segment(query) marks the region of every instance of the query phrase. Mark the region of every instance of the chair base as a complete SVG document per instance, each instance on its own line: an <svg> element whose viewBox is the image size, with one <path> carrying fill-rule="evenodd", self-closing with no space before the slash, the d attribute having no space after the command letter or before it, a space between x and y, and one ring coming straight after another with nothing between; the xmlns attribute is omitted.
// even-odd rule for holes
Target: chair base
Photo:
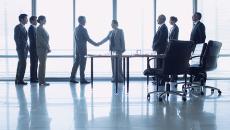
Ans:
<svg viewBox="0 0 230 130"><path fill-rule="evenodd" d="M147 96L147 100L150 101L150 94L161 93L158 100L161 102L163 100L163 96L166 95L167 96L167 100L168 100L169 94L178 95L176 96L181 96L183 101L184 101L188 100L186 98L186 94L188 94L184 91L171 91L170 89L170 85L168 82L166 85L166 91L160 91L156 90L158 91L148 92Z"/></svg>

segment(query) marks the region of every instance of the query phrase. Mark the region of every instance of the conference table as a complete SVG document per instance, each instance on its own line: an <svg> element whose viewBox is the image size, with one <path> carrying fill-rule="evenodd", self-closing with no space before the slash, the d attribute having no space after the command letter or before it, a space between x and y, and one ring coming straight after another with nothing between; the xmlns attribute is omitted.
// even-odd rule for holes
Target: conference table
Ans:
<svg viewBox="0 0 230 130"><path fill-rule="evenodd" d="M149 60L149 58L163 58L164 56L164 54L156 55L158 54L125 54L121 56L123 60L123 64L124 80L124 85L125 83L125 78L126 78L127 92L128 94L129 92L129 81L130 75L129 71L130 65L130 59L135 58L146 58L148 62ZM116 79L118 78L117 75L118 77L117 65L118 67L117 63L118 57L117 55L107 54L88 54L84 57L89 58L90 58L91 66L91 86L93 89L93 83L94 75L93 70L94 72L94 59L97 58L108 58L115 57L116 59L115 64L116 62ZM116 94L117 92L118 86L118 82L117 80L115 81L116 87ZM149 64L147 63L147 65ZM126 73L125 72L126 70ZM126 74L126 77L125 76Z"/></svg>

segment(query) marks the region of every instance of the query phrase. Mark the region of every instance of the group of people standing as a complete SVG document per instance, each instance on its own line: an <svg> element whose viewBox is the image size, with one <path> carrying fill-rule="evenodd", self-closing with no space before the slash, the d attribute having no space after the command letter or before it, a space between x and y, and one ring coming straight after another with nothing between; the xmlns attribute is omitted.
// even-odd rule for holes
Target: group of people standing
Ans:
<svg viewBox="0 0 230 130"><path fill-rule="evenodd" d="M179 28L176 24L176 23L178 20L175 16L171 16L169 22L172 26L169 33L167 27L165 24L166 19L165 15L162 14L158 16L157 22L159 26L157 31L153 39L152 50L157 52L157 54L164 54L167 46L168 41L173 40L178 40L179 32ZM198 12L195 12L192 17L193 25L192 32L191 30L190 40L194 42L195 44L204 43L206 38L205 28L204 24L200 21L202 17L202 14ZM161 68L163 64L163 59L159 59L161 58L157 59L157 68ZM172 79L176 79L178 77L174 76L173 75ZM164 84L164 81L163 81L159 84ZM194 52L195 47L195 45L192 49L193 49Z"/></svg>
<svg viewBox="0 0 230 130"><path fill-rule="evenodd" d="M28 50L30 53L30 81L33 83L38 83L39 81L39 85L46 86L50 85L45 80L46 61L48 52L51 52L49 44L49 35L48 33L43 26L46 22L46 17L41 15L37 18L36 16L31 16L29 20L31 24L27 32L25 26L28 22L27 14L20 14L19 17L19 22L20 22L14 29L14 39L16 43L16 47L18 58L18 62L15 81L15 84L27 85L27 82L23 81L24 77L26 68L26 62L28 54ZM30 46L27 41L29 36ZM38 21L39 25L37 28L36 26ZM38 60L39 62L39 68L38 65ZM37 72L37 68L38 70L38 75Z"/></svg>
<svg viewBox="0 0 230 130"><path fill-rule="evenodd" d="M31 16L29 20L31 24L28 31L28 35L25 26L28 21L26 13L19 16L19 24L15 27L14 32L14 37L16 44L16 48L18 56L19 61L18 62L15 84L19 84L26 85L27 83L23 81L26 67L26 61L29 50L30 54L30 81L35 83L39 82L39 85L46 86L50 85L45 80L45 76L47 53L51 52L49 44L49 35L43 26L46 22L46 17L41 15L37 18L36 16ZM76 56L75 61L73 65L70 78L70 82L75 83L79 83L76 79L76 74L79 67L80 69L80 83L85 84L90 83L85 78L86 57L87 53L87 42L88 42L95 46L98 46L108 41L109 39L110 43L109 47L111 54L115 54L118 58L117 59L117 68L115 64L116 58L111 56L112 72L112 78L111 82L123 82L122 61L122 54L125 50L125 46L124 33L122 29L118 28L118 21L113 19L111 25L112 29L104 39L99 42L93 41L89 36L86 28L84 27L86 23L86 16L79 16L78 21L79 25L75 28L74 35L74 40L76 47ZM169 22L172 26L169 32L165 24L166 18L164 14L158 16L157 22L159 26L155 35L153 39L152 50L157 52L157 54L163 54L166 49L168 41L173 39L178 40L179 32L179 27L175 24L178 20L176 16L171 16ZM204 43L206 38L205 31L205 26L200 20L202 16L200 12L196 12L192 17L193 23L193 28L191 32L190 39L192 41L196 44L200 43ZM157 67L160 68L162 67L162 59L157 59ZM29 35L30 46L27 42ZM116 67L118 72L118 76L116 76ZM36 26L38 21L39 25L37 28ZM39 68L38 65L38 60L39 62ZM37 67L38 69L38 75L37 72Z"/></svg>

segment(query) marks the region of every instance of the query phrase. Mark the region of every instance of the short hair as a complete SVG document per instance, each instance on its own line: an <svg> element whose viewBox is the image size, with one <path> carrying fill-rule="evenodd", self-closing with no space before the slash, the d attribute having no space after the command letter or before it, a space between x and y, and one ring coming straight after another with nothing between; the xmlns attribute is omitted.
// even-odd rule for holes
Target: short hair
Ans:
<svg viewBox="0 0 230 130"><path fill-rule="evenodd" d="M202 18L202 14L199 12L195 12L195 14L199 20Z"/></svg>
<svg viewBox="0 0 230 130"><path fill-rule="evenodd" d="M18 17L20 22L22 22L22 20L24 20L27 16L27 14L20 14L19 17Z"/></svg>
<svg viewBox="0 0 230 130"><path fill-rule="evenodd" d="M112 23L116 24L117 25L118 25L118 21L116 20L112 20Z"/></svg>
<svg viewBox="0 0 230 130"><path fill-rule="evenodd" d="M84 18L85 20L85 16L80 16L78 17L78 21L80 24L83 20Z"/></svg>
<svg viewBox="0 0 230 130"><path fill-rule="evenodd" d="M45 18L46 20L46 17L42 15L40 15L37 20L38 23L42 23L40 22L43 21Z"/></svg>
<svg viewBox="0 0 230 130"><path fill-rule="evenodd" d="M176 23L178 21L177 17L173 16L172 17L171 15L170 20L175 22Z"/></svg>
<svg viewBox="0 0 230 130"><path fill-rule="evenodd" d="M166 16L162 14L158 16L163 20L164 23L166 20Z"/></svg>
<svg viewBox="0 0 230 130"><path fill-rule="evenodd" d="M31 24L32 22L37 20L37 17L35 16L31 16L29 20L30 22Z"/></svg>

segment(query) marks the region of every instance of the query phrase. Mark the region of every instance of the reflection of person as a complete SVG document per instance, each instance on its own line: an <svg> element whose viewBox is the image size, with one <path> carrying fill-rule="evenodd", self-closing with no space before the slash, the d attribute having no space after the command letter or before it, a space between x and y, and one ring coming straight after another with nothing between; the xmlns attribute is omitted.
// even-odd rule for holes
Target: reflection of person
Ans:
<svg viewBox="0 0 230 130"><path fill-rule="evenodd" d="M27 14L20 14L19 16L19 20L20 24L16 25L14 29L14 39L16 43L16 47L18 58L18 62L16 75L15 84L18 84L27 85L27 83L23 81L25 73L26 67L26 61L28 53L28 44L27 42L28 38L27 31L25 27L25 23L26 25L28 21L27 16Z"/></svg>
<svg viewBox="0 0 230 130"><path fill-rule="evenodd" d="M174 40L172 39L177 40L178 40L179 30L178 26L176 24L177 20L178 21L177 17L173 16L171 16L170 19L169 23L173 26L172 27L170 30L169 35L169 40Z"/></svg>
<svg viewBox="0 0 230 130"><path fill-rule="evenodd" d="M45 77L46 65L47 53L51 52L49 44L49 35L48 33L43 26L44 26L45 23L46 25L46 17L41 15L41 16L38 17L38 20L37 20L40 25L37 28L37 37L36 42L37 52L39 63L38 75L39 85L46 86L50 85L48 84L50 83L45 82Z"/></svg>
<svg viewBox="0 0 230 130"><path fill-rule="evenodd" d="M181 116L179 117L183 119L183 122L181 123L180 124L184 126L184 129L204 130L215 130L217 129L216 122L216 117L214 113L211 113L204 110L204 102L205 100L201 98L191 98L186 104L182 104L181 108L179 115ZM208 106L210 107L209 104ZM208 127L207 125L208 122Z"/></svg>
<svg viewBox="0 0 230 130"><path fill-rule="evenodd" d="M27 107L27 103L24 91L23 86L19 85L16 85L17 99L18 99L19 107L18 122L17 126L17 130L29 130L29 120L30 122L29 112Z"/></svg>
<svg viewBox="0 0 230 130"><path fill-rule="evenodd" d="M50 118L49 118L47 109L46 102L45 88L43 87L39 87L39 94L38 92L38 88L37 84L31 84L31 111L30 113L31 117L30 130L36 130L40 129L45 130L50 130Z"/></svg>
<svg viewBox="0 0 230 130"><path fill-rule="evenodd" d="M118 79L116 79L116 57L111 57L112 69L112 82L115 82L117 80L119 82L123 82L122 64L122 54L125 50L125 43L123 30L118 28L118 21L116 20L112 20L112 24L111 25L113 29L114 30L110 31L106 38L102 40L99 44L102 44L109 40L110 40L110 44L109 48L111 52L111 53L115 53L118 57L117 59L117 63Z"/></svg>
<svg viewBox="0 0 230 130"><path fill-rule="evenodd" d="M28 30L29 39L30 43L30 49L29 47L30 55L30 81L33 83L37 83L38 81L37 72L38 62L38 58L36 48L36 33L37 17L35 16L31 16L30 19L29 18L31 24Z"/></svg>
<svg viewBox="0 0 230 130"><path fill-rule="evenodd" d="M167 26L165 24L166 19L165 14L164 16L163 14L159 16L157 20L157 21L159 25L158 29L154 37L152 47L153 51L156 51L158 55L159 54L163 54L164 53L167 46L168 32ZM157 59L157 68L161 68L162 66L162 64L163 60L161 59Z"/></svg>
<svg viewBox="0 0 230 130"><path fill-rule="evenodd" d="M74 83L78 83L78 81L76 81L76 75L78 67L80 66L80 83L84 84L85 83L89 83L85 78L85 71L86 63L86 59L85 55L87 54L87 41L92 44L92 45L97 46L96 42L92 41L89 36L86 28L84 28L85 24L86 24L86 20L85 16L79 16L78 20L79 24L78 27L76 27L74 34L74 39L76 46L76 58L74 64L72 68L70 79L70 82Z"/></svg>
<svg viewBox="0 0 230 130"><path fill-rule="evenodd" d="M78 127L82 128L86 128L87 122L88 122L88 118L87 105L85 97L85 85L81 85L80 88L80 97L78 98L76 90L76 85L71 83L70 86L72 96L74 104L74 117L75 129L80 128Z"/></svg>
<svg viewBox="0 0 230 130"><path fill-rule="evenodd" d="M198 12L195 12L193 16L192 15L193 24L193 28L190 36L190 40L194 42L196 44L200 43L204 43L206 38L205 27L205 25L201 22L200 21L202 17L202 14ZM194 48L195 50L195 47Z"/></svg>

